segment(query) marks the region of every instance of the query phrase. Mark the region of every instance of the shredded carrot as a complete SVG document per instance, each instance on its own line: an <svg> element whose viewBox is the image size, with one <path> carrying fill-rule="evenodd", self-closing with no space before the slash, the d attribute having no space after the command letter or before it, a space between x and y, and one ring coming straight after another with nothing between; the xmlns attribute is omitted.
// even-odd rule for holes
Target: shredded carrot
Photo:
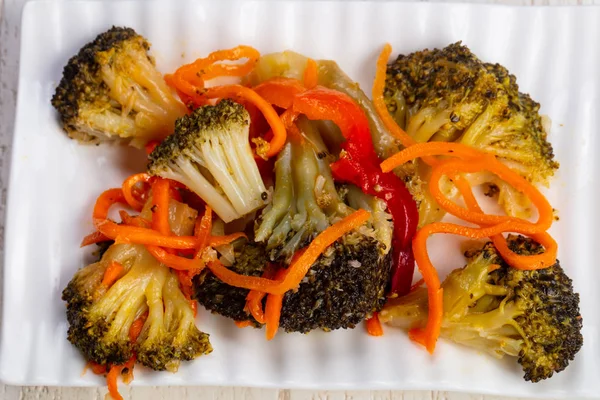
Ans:
<svg viewBox="0 0 600 400"><path fill-rule="evenodd" d="M240 238L246 238L247 240L247 235L242 232L237 232L232 234L221 236L212 236L210 237L208 245L212 247L215 247L223 245L228 244Z"/></svg>
<svg viewBox="0 0 600 400"><path fill-rule="evenodd" d="M102 283L104 286L109 287L122 275L124 271L124 267L118 262L113 260L106 269L103 276Z"/></svg>
<svg viewBox="0 0 600 400"><path fill-rule="evenodd" d="M198 270L199 273L205 266L204 261L196 259L191 259L173 254L168 253L166 250L158 246L152 245L146 245L147 250L159 261L164 264L173 269L178 270Z"/></svg>
<svg viewBox="0 0 600 400"><path fill-rule="evenodd" d="M531 226L530 229L522 233L539 233L547 230L553 224L553 211L552 207L546 198L535 186L492 156L485 156L477 159L471 159L467 161L454 160L441 163L432 169L429 187L431 194L442 208L451 214L469 222L486 225L495 224L508 220ZM538 210L539 216L537 223L531 223L522 219L506 216L488 215L461 207L446 198L440 189L438 183L442 175L454 176L460 173L471 173L485 170L491 172L528 197Z"/></svg>
<svg viewBox="0 0 600 400"><path fill-rule="evenodd" d="M100 232L96 231L84 237L80 245L80 247L84 247L89 245L106 241L111 240Z"/></svg>
<svg viewBox="0 0 600 400"><path fill-rule="evenodd" d="M268 102L278 107L285 109L290 109L293 103L294 97L298 94L306 90L306 87L297 79L281 77L275 77L261 83L253 88L254 91Z"/></svg>
<svg viewBox="0 0 600 400"><path fill-rule="evenodd" d="M171 235L171 230L169 222L169 207L170 195L169 190L170 186L168 181L158 177L152 186L152 228L160 233L164 235Z"/></svg>
<svg viewBox="0 0 600 400"><path fill-rule="evenodd" d="M120 394L118 390L118 384L117 380L123 368L119 366L111 366L106 377L107 384L108 390L110 395L113 400L123 400L123 398Z"/></svg>
<svg viewBox="0 0 600 400"><path fill-rule="evenodd" d="M189 300L188 300L190 304L191 310L192 308L194 318L196 318L197 314L198 305L196 301L192 299L191 299Z"/></svg>
<svg viewBox="0 0 600 400"><path fill-rule="evenodd" d="M308 58L305 70L303 76L304 85L307 89L311 89L317 86L318 82L318 66L315 60Z"/></svg>
<svg viewBox="0 0 600 400"><path fill-rule="evenodd" d="M285 127L272 105L260 96L252 89L239 85L227 85L225 86L218 86L206 89L200 95L208 99L221 98L242 98L252 103L261 111L268 123L273 133L273 137L268 144L268 148L264 154L258 154L269 158L279 153L286 141L286 132Z"/></svg>
<svg viewBox="0 0 600 400"><path fill-rule="evenodd" d="M427 142L414 144L384 160L380 165L383 172L389 172L396 168L413 159L420 158L426 158L432 156L447 156L458 157L462 159L469 159L480 158L489 154L463 144L458 143L438 142ZM437 160L433 165L438 163Z"/></svg>
<svg viewBox="0 0 600 400"><path fill-rule="evenodd" d="M95 362L91 361L87 361L86 368L90 368L94 374L99 375L103 375L106 373L106 369L107 369L106 365L99 364Z"/></svg>
<svg viewBox="0 0 600 400"><path fill-rule="evenodd" d="M192 249L197 247L197 239L192 236L169 236L163 235L156 231L151 229L134 226L127 226L119 225L112 221L105 219L95 219L94 222L98 230L109 238L122 243L133 243L157 246L175 249Z"/></svg>
<svg viewBox="0 0 600 400"><path fill-rule="evenodd" d="M129 333L129 338L131 343L135 343L141 332L148 315L147 311L134 321L130 328Z"/></svg>
<svg viewBox="0 0 600 400"><path fill-rule="evenodd" d="M219 262L214 260L207 265L213 273L223 282L232 286L265 292L271 294L284 294L286 291L296 289L312 265L327 248L346 233L364 224L370 217L370 213L364 209L359 209L326 229L317 236L309 245L306 250L295 262L291 263L288 269L289 272L283 281L279 282L273 280L260 277L255 277L238 274L228 269Z"/></svg>
<svg viewBox="0 0 600 400"><path fill-rule="evenodd" d="M113 189L109 189L103 192L97 199L94 207L93 214L93 219L106 219L108 215L109 210L112 205L118 203L122 204L127 205L126 200L121 189L119 188L115 188Z"/></svg>
<svg viewBox="0 0 600 400"><path fill-rule="evenodd" d="M234 321L235 325L239 328L245 328L251 326L253 326L253 322L249 320L245 320L243 321Z"/></svg>
<svg viewBox="0 0 600 400"><path fill-rule="evenodd" d="M372 90L372 97L374 106L377 113L386 127L390 132L395 137L401 142L403 146L408 147L416 143L414 139L398 126L388 112L383 95L385 86L387 67L387 62L390 56L392 49L390 45L386 44L383 49L378 58L376 66L376 73Z"/></svg>
<svg viewBox="0 0 600 400"><path fill-rule="evenodd" d="M246 298L245 310L251 314L252 316L258 323L263 324L265 323L265 317L262 302L267 293L254 290L250 290ZM262 275L263 278L271 279L275 277L277 269L277 264L267 263L266 267Z"/></svg>
<svg viewBox="0 0 600 400"><path fill-rule="evenodd" d="M283 302L285 294L268 294L265 306L265 311L264 315L265 323L265 329L266 339L270 341L274 338L278 330ZM279 281L283 281L290 271L290 269L280 269L275 275L275 279Z"/></svg>
<svg viewBox="0 0 600 400"><path fill-rule="evenodd" d="M128 205L133 209L137 211L141 211L144 205L143 199L139 199L139 194L138 196L134 195L135 189L139 184L150 183L153 177L146 173L140 173L129 176L123 183L122 186L122 193Z"/></svg>
<svg viewBox="0 0 600 400"><path fill-rule="evenodd" d="M106 377L108 389L109 393L113 400L121 400L123 399L118 390L118 385L117 381L119 376L126 372L123 377L124 383L129 383L133 378L133 369L135 362L135 356L132 356L127 362L121 365L112 365L110 368Z"/></svg>
<svg viewBox="0 0 600 400"><path fill-rule="evenodd" d="M231 49L220 50L210 53L207 57L197 59L193 63L182 66L172 75L168 75L165 77L168 84L174 85L179 89L183 88L188 95L193 96L195 87L204 87L204 82L211 79L221 76L234 76L241 77L246 75L251 72L261 54L255 49L249 46L242 45ZM243 58L247 58L246 62L242 64L215 64L220 61L235 61Z"/></svg>
<svg viewBox="0 0 600 400"><path fill-rule="evenodd" d="M210 206L206 205L204 215L197 220L194 230L195 237L197 238L197 242L196 253L194 258L200 259L205 248L208 244L211 236L212 226L212 210Z"/></svg>
<svg viewBox="0 0 600 400"><path fill-rule="evenodd" d="M378 312L374 312L372 317L367 319L366 321L366 325L367 333L372 336L383 336L383 329L377 313Z"/></svg>

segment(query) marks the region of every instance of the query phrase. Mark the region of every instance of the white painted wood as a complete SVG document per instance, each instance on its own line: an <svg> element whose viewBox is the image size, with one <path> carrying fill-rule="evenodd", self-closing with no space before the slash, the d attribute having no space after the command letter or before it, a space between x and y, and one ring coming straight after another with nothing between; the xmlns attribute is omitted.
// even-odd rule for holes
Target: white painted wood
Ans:
<svg viewBox="0 0 600 400"><path fill-rule="evenodd" d="M125 398L133 400L193 399L204 400L334 400L509 400L505 397L474 395L444 392L411 391L318 391L215 387L138 387L134 388L124 387L121 392ZM0 188L0 260L3 259L4 216L6 201L9 154L13 131L18 71L20 20L21 10L26 0L0 0ZM36 399L61 400L104 400L106 388L21 387L0 385L0 400L32 400ZM600 4L600 0L471 0L478 3L485 2L518 5L581 5ZM0 268L0 289L2 277ZM0 295L0 313L2 299Z"/></svg>

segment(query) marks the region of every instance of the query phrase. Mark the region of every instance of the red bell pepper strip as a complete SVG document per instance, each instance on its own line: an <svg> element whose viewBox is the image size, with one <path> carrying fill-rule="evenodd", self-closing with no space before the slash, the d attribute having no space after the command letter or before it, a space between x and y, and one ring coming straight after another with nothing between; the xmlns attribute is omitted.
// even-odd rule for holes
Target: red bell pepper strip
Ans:
<svg viewBox="0 0 600 400"><path fill-rule="evenodd" d="M359 106L347 95L337 91L321 87L317 87L296 95L293 105L293 111L307 115L310 120L331 120L338 126L346 140L342 145L342 150L339 160L331 165L333 175L336 180L351 183L361 188L364 193L372 195L386 201L389 211L392 215L394 226L393 252L394 258L392 270L391 293L402 295L409 292L411 285L415 266L411 243L418 224L418 212L416 203L402 181L391 172L385 173L381 171L379 158L374 150L367 117Z"/></svg>

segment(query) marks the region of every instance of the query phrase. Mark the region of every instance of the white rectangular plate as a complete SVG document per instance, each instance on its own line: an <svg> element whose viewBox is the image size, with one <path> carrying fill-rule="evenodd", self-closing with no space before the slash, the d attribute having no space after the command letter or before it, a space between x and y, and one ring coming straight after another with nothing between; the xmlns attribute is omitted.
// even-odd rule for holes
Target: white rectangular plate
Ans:
<svg viewBox="0 0 600 400"><path fill-rule="evenodd" d="M369 337L361 326L354 330L304 335L280 333L272 343L264 340L264 331L236 328L231 321L201 311L197 319L201 329L211 334L214 353L183 365L177 374L157 373L137 367L134 385L235 385L273 387L372 389L417 389L450 390L522 396L593 397L600 393L599 296L598 242L600 221L597 207L600 183L598 128L600 124L600 36L600 8L525 8L453 4L412 4L388 2L139 2L108 2L48 1L28 3L24 10L18 101L7 215L0 378L9 384L82 386L103 385L103 379L92 374L82 375L84 361L76 349L66 341L67 322L61 292L75 271L89 261L90 248L79 249L80 238L93 230L90 213L95 197L105 188L119 186L125 176L144 168L145 155L119 146L84 147L68 139L60 128L50 100L67 60L84 44L114 24L130 26L149 39L159 68L165 72L216 49L231 47L241 43L254 46L264 53L292 49L315 58L332 58L365 89L370 90L376 56L384 42L392 42L395 54L445 45L461 40L484 61L501 63L517 76L522 89L542 104L542 112L553 117L552 140L561 168L549 194L561 217L552 230L560 245L559 257L581 295L585 345L570 367L550 380L537 384L525 383L515 359L498 360L441 340L434 356L409 341L404 332L388 328L383 338ZM455 239L436 237L430 242L435 262L442 274L464 263Z"/></svg>

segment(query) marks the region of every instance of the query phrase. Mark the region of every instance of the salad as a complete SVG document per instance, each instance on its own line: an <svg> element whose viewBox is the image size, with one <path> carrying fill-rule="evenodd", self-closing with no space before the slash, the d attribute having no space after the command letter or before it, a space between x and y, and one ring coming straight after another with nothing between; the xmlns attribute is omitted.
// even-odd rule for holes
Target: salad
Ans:
<svg viewBox="0 0 600 400"><path fill-rule="evenodd" d="M407 330L409 337L432 354L440 337L501 357L514 356L523 368L525 380L537 382L565 369L583 344L579 297L557 259L558 244L548 232L556 213L541 191L558 168L538 104L519 90L516 79L501 65L482 62L461 43L400 56L389 63L392 49L386 44L378 58L371 99L331 60L315 60L292 51L262 55L257 49L243 45L214 52L163 76L155 67L148 41L130 28L114 27L96 37L69 60L52 100L67 136L84 144L132 146L148 154L147 168L100 193L91 213L96 230L83 239L81 246L96 246L97 261L76 271L63 293L69 325L68 340L79 349L94 372L106 375L110 395L118 400L117 380L131 381L136 362L157 371L176 371L181 363L212 352L209 335L195 324L197 305L234 320L236 326L264 329L268 341L281 331L307 333L313 330L353 329L364 322L366 334L383 335L382 323ZM427 238L439 232L467 237L466 265L459 265L442 281L428 255ZM480 190L504 211L503 215L486 214L473 189ZM461 224L441 221L447 213L462 220ZM117 207L119 218L111 217Z"/></svg>

